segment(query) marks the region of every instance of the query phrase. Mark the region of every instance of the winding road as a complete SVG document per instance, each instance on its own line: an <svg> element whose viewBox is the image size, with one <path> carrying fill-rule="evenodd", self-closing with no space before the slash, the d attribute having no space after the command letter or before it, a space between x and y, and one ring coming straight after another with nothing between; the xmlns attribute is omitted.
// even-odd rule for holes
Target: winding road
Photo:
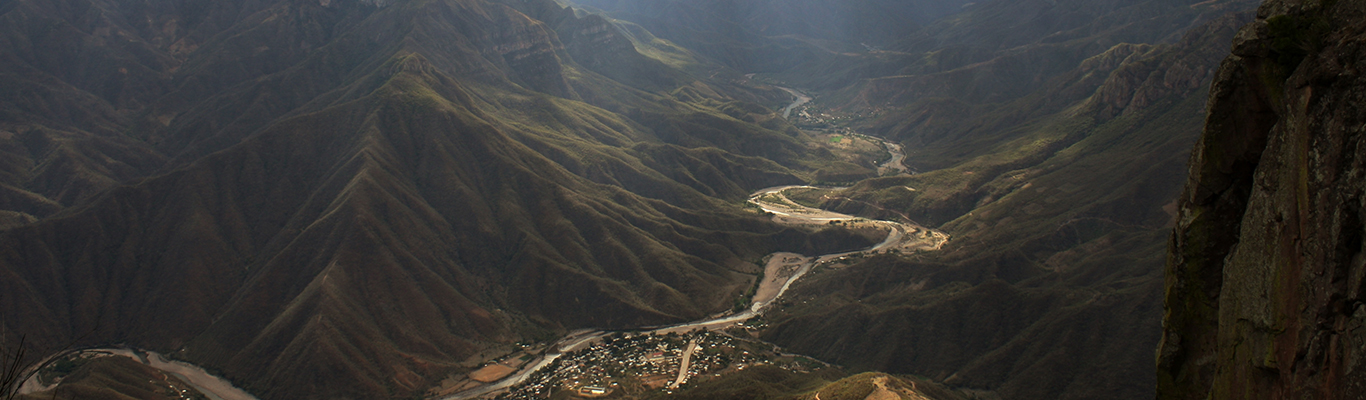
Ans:
<svg viewBox="0 0 1366 400"><path fill-rule="evenodd" d="M891 228L888 236L880 243L868 249L810 257L805 257L788 253L775 253L773 257L786 256L797 256L801 264L792 275L781 282L776 294L769 298L754 298L749 308L735 314L724 314L703 320L670 326L645 328L640 331L658 334L686 332L697 329L720 330L759 316L772 304L782 297L793 284L817 265L851 255L881 252L914 241L920 244L917 249L937 250L949 239L948 235L921 227L891 221L869 220L845 214L802 206L787 199L783 194L786 190L812 187L799 185L768 188L753 193L747 201L774 215L777 223L802 225L825 224L835 221L862 221ZM463 400L475 398L525 382L534 372L547 366L564 354L601 339L608 332L598 331L582 331L563 338L551 347L552 351L520 371L500 381L439 398L438 400ZM901 162L905 157L900 146L875 137L883 142L894 157L881 167L909 172ZM811 101L811 97L791 88L778 87L797 98L783 110L783 118L788 118L792 110ZM673 387L683 381L691 351L687 351L679 378L674 381ZM770 194L783 200L781 204L764 200ZM907 235L906 232L920 232L920 235ZM775 286L777 281L762 283ZM761 292L773 289L760 287ZM693 350L694 342L687 349Z"/></svg>
<svg viewBox="0 0 1366 400"><path fill-rule="evenodd" d="M781 284L770 298L756 297L750 307L739 313L718 315L704 320L662 327L646 327L640 331L654 333L683 332L699 329L720 330L760 315L787 292L788 288L818 264L849 255L884 251L912 240L927 242L922 248L937 249L949 240L947 235L892 221L868 220L844 214L801 206L785 198L783 191L810 186L782 186L758 191L751 195L750 202L775 215L775 221L786 224L809 225L858 220L890 227L890 232L884 241L868 249L813 257L806 257L790 253L775 253L775 258L782 257L793 260L788 266L799 265L794 273L785 279L767 281L761 284L771 286L760 289L771 293L776 285ZM209 373L200 367L179 361L172 361L157 353L112 348L88 350L129 357L178 377L213 400L257 400L254 396L232 385L229 381ZM460 400L477 398L524 382L533 374L549 365L566 353L581 349L607 335L605 331L584 330L571 333L548 347L545 354L519 371L497 382L438 398L440 400ZM893 168L908 172L901 161L905 158L898 145L883 141L893 156L882 168ZM811 97L793 89L778 87L797 98L782 113L786 119L794 109L811 101ZM678 377L671 386L675 388L685 381L690 358L697 345L693 342L688 345ZM25 382L22 394L47 389L38 383L36 376ZM763 200L768 195L773 195L785 201L776 203ZM912 231L930 233L917 236L905 234Z"/></svg>
<svg viewBox="0 0 1366 400"><path fill-rule="evenodd" d="M824 225L834 221L863 221L871 224L884 225L890 228L889 236L880 243L867 249L809 257L803 257L789 253L775 253L774 257L798 257L800 265L794 274L781 282L781 286L772 298L764 299L756 297L749 308L741 312L678 325L643 329L640 331L658 334L687 332L697 329L720 330L761 315L772 304L781 298L794 283L819 264L856 254L881 252L911 242L920 243L923 249L937 249L948 241L948 236L942 233L915 226L892 221L870 220L839 213L802 206L788 200L782 195L786 190L812 187L808 186L781 186L758 191L751 195L750 202L775 215L775 221L786 224ZM552 347L554 351L532 365L501 381L444 397L439 400L460 400L471 399L522 383L534 372L549 365L563 354L578 349L603 337L608 332L598 331L581 331L561 339ZM683 381L691 352L696 344L690 342L679 377L673 382L677 384ZM763 200L770 194L787 201L776 203ZM904 234L912 231L923 232L918 236Z"/></svg>

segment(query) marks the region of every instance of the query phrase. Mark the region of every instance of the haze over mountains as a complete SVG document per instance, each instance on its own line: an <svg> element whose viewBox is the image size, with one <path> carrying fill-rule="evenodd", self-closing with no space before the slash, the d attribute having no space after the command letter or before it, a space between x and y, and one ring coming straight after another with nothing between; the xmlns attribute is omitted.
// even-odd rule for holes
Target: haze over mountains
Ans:
<svg viewBox="0 0 1366 400"><path fill-rule="evenodd" d="M993 2L978 4L876 51L824 53L775 74L788 81L827 90L816 106L865 130L903 141L909 152L907 163L925 173L913 176L872 179L811 201L836 210L886 218L904 217L944 229L955 237L940 255L874 258L800 284L763 337L795 351L853 367L928 376L955 386L993 389L1006 398L1150 398L1155 384L1150 365L1161 311L1162 269L1167 237L1189 150L1203 124L1206 87L1238 28L1250 20L1254 2L1131 2ZM682 17L644 24L650 28L690 23Z"/></svg>
<svg viewBox="0 0 1366 400"><path fill-rule="evenodd" d="M848 231L788 229L741 205L748 194L763 187L805 183L848 165L774 112L790 98L776 82L818 94L810 113L825 115L828 128L850 128L903 143L916 174L868 179L803 201L861 216L910 219L954 236L941 252L864 258L800 281L758 337L855 371L884 371L1000 398L1152 398L1154 349L1160 336L1162 263L1189 152L1204 122L1205 92L1237 29L1252 19L1253 0L733 1L580 1L575 8L550 0L0 0L0 139L0 310L6 330L38 339L41 348L122 344L151 349L207 367L263 399L404 398L421 397L440 381L522 343L547 341L579 328L628 328L693 320L728 309L750 288L760 258L777 250L819 254L864 247L879 240ZM805 397L811 384L773 370L733 378L787 395ZM684 396L717 398L719 383Z"/></svg>
<svg viewBox="0 0 1366 400"><path fill-rule="evenodd" d="M555 329L644 325L695 318L727 307L749 284L740 264L779 249L860 246L864 240L829 234L819 239L767 223L734 202L755 188L795 182L807 155L770 111L733 101L768 95L696 80L640 55L599 17L580 19L550 3L509 5L480 1L406 2L83 2L16 1L6 4L6 90L7 205L17 227L4 233L5 323L53 345L93 332L83 342L122 343L163 350L221 371L267 399L415 394L482 349L545 338ZM638 62L634 73L678 79L649 81L667 89L652 92L617 82L573 61L575 51Z"/></svg>

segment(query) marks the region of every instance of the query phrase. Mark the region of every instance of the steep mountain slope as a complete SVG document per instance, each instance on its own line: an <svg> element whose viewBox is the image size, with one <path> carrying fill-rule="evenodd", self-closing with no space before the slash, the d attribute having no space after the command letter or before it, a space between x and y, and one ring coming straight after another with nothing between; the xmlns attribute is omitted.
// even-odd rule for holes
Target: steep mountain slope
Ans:
<svg viewBox="0 0 1366 400"><path fill-rule="evenodd" d="M844 54L823 64L808 63L784 75L801 80L811 87L840 89L840 93L826 98L832 108L855 106L893 109L925 99L948 98L975 104L1007 102L1046 88L1054 77L1072 70L1081 62L1123 43L1142 44L1170 43L1179 40L1184 32L1229 12L1254 7L1254 1L1212 1L1117 0L1113 1L994 1L980 2L955 15L939 20L885 50L859 54Z"/></svg>
<svg viewBox="0 0 1366 400"><path fill-rule="evenodd" d="M840 2L811 0L795 2L771 1L729 2L721 1L685 2L677 1L648 1L584 0L576 3L623 16L633 16L632 21L654 21L667 24L679 24L693 30L707 32L721 32L711 28L717 26L730 26L765 37L798 36L827 41L881 44L902 38L914 32L922 25L959 11L966 2L947 0L889 1L881 0L865 0Z"/></svg>
<svg viewBox="0 0 1366 400"><path fill-rule="evenodd" d="M751 285L752 261L774 250L822 253L863 244L852 234L781 229L737 204L753 188L804 182L828 155L796 141L794 128L763 106L785 98L782 91L742 86L744 72L763 72L807 87L831 90L817 106L867 117L854 127L902 141L919 175L881 178L803 201L866 216L913 219L954 234L943 252L878 256L819 271L795 287L760 335L789 349L861 370L920 375L949 386L990 391L1006 398L1152 398L1151 350L1159 338L1162 248L1171 223L1186 232L1175 240L1195 261L1274 257L1225 242L1202 248L1204 215L1225 235L1249 205L1187 196L1185 220L1174 214L1184 163L1205 117L1205 90L1238 27L1251 19L1250 0L1140 1L840 2L589 2L635 24L567 9L549 0L324 0L316 1L0 0L0 150L0 327L39 338L44 346L124 343L158 350L207 366L265 398L410 398L504 349L578 328L629 327L692 319L726 308ZM1276 368L1281 380L1328 392L1355 375L1349 364L1312 362L1345 354L1330 335L1300 340L1273 324L1217 330L1269 303L1246 291L1216 299L1207 278L1224 270L1175 264L1167 302L1195 301L1190 315L1168 312L1161 392L1202 397ZM1229 131L1268 130L1280 115L1321 116L1352 102L1350 89L1322 104L1310 93L1226 82L1276 82L1311 54L1324 61L1293 90L1351 75L1350 47L1322 54L1323 9L1274 3L1262 15L1293 13L1244 32L1249 77L1225 70L1223 91L1256 107L1211 106L1232 116ZM866 398L881 377L898 389L923 381L866 374L836 382L756 369L680 395L700 397ZM1250 184L1262 142L1250 146L1192 179L1264 193L1265 212L1290 199L1274 176L1260 189ZM1328 286L1294 324L1352 328L1357 270L1350 267ZM1345 133L1322 142L1282 140L1278 152L1324 146L1322 152L1286 153L1266 164L1352 163L1352 136ZM1343 218L1309 221L1346 243L1358 239L1347 197L1322 202ZM1361 186L1315 175L1327 196ZM1263 356L1276 355L1312 354L1302 370ZM1360 10L1330 2L1321 5L1349 22ZM1351 246L1336 246L1339 264L1356 266ZM1346 133L1356 120L1332 115L1329 128ZM1248 234L1250 243L1294 243ZM1249 388L1276 394L1290 383Z"/></svg>
<svg viewBox="0 0 1366 400"><path fill-rule="evenodd" d="M1210 95L1210 114L1190 164L1190 177L1180 203L1180 215L1168 256L1163 340L1158 355L1158 399L1300 398L1351 399L1366 396L1362 329L1366 319L1363 303L1363 220L1362 129L1363 78L1359 70L1366 6L1356 1L1269 1L1259 9L1257 21L1240 31L1231 56L1222 64Z"/></svg>
<svg viewBox="0 0 1366 400"><path fill-rule="evenodd" d="M764 337L790 349L856 368L929 376L952 386L995 391L1004 398L1151 398L1153 392L1152 351L1159 337L1162 251L1190 145L1198 135L1207 85L1236 30L1252 17L1248 12L1217 17L1187 32L1181 40L1168 44L1119 44L1050 79L1041 89L1009 102L981 105L950 99L916 102L882 119L886 123L909 114L886 132L925 140L907 143L909 163L927 172L911 176L870 179L855 186L808 199L839 210L886 218L908 218L942 229L954 237L940 253L878 256L820 273L797 287L781 313L771 317Z"/></svg>
<svg viewBox="0 0 1366 400"><path fill-rule="evenodd" d="M574 3L606 12L613 16L639 24L659 36L744 72L781 72L810 61L828 59L841 53L866 51L866 46L888 44L915 32L923 25L958 11L969 2L961 0L925 0L903 1L871 0L845 1L814 0L792 1L688 1L666 0L631 1L611 0L581 0Z"/></svg>
<svg viewBox="0 0 1366 400"><path fill-rule="evenodd" d="M207 366L265 398L405 398L422 392L485 350L541 339L572 328L633 326L691 319L725 308L749 286L750 261L775 250L827 251L829 244L860 246L862 239L830 233L833 241L814 243L807 232L777 227L734 202L758 187L800 182L812 157L772 112L734 99L762 97L764 92L699 79L636 52L624 35L600 17L579 18L550 2L462 0L426 1L15 1L0 6L5 20L3 54L6 113L0 123L6 150L5 223L12 227L0 232L0 303L6 328L40 339L42 346L124 343L154 349ZM632 77L602 60L629 59Z"/></svg>

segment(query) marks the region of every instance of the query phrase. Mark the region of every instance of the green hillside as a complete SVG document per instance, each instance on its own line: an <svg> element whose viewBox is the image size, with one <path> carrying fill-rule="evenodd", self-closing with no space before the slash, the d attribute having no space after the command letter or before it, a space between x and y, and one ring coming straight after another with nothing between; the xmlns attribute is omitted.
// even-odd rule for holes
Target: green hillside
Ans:
<svg viewBox="0 0 1366 400"><path fill-rule="evenodd" d="M689 320L727 309L752 284L755 261L774 250L829 251L867 246L857 234L785 229L742 207L739 200L756 188L803 182L820 162L769 109L747 103L768 91L700 78L637 53L621 30L600 17L579 17L552 2L448 1L392 2L115 2L88 7L82 2L13 1L0 8L6 22L5 74L7 114L0 124L10 172L4 175L7 220L0 251L5 326L38 339L38 352L76 341L78 345L124 344L152 349L205 366L263 398L412 397L462 369L467 360L579 328L631 327ZM84 45L46 52L58 42Z"/></svg>
<svg viewBox="0 0 1366 400"><path fill-rule="evenodd" d="M941 231L952 237L940 250L855 255L817 266L758 319L724 330L781 354L796 353L832 364L806 373L750 362L672 390L659 388L676 372L656 371L626 398L751 399L1146 399L1154 396L1153 352L1162 334L1164 261L1191 150L1207 118L1207 94L1238 30L1254 18L1255 0L861 0L855 1L497 0L0 0L0 349L11 349L25 336L32 355L72 348L123 346L153 350L203 367L263 399L426 399L473 381L469 373L509 354L532 360L569 332L624 331L711 318L754 297L767 255L780 251L817 255L868 248L886 228L850 232L834 221L792 228L745 200L758 189L785 185L840 184L787 191L802 205ZM174 381L136 362L101 359L61 368L68 380L42 396L62 398L158 398ZM1310 55L1315 21L1279 19L1270 45L1279 69ZM784 119L782 107L808 94L815 99ZM587 383L571 381L546 392L569 396ZM902 155L911 174L881 165Z"/></svg>

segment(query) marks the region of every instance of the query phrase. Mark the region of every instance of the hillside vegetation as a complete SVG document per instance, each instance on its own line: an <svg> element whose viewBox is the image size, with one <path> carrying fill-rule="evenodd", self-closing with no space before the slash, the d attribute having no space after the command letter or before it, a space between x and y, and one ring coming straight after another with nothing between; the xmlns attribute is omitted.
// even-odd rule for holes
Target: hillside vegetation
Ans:
<svg viewBox="0 0 1366 400"><path fill-rule="evenodd" d="M580 329L628 329L701 319L744 302L764 256L780 250L812 255L865 248L875 239L831 226L813 230L781 226L743 201L758 188L850 180L848 187L799 191L793 200L843 213L920 224L952 235L941 251L853 256L810 272L745 333L838 366L806 374L758 366L679 389L669 397L803 399L1148 399L1154 396L1153 352L1161 335L1165 252L1171 227L1190 223L1177 211L1191 149L1211 116L1206 97L1235 36L1254 16L1255 0L582 1L574 5L552 0L0 0L0 322L0 341L27 334L39 353L63 346L124 345L148 349L203 366L264 399L414 398L493 359ZM154 397L161 385L144 386L145 367L101 361L73 371L70 395ZM1270 38L1266 66L1292 70L1318 50L1319 20L1261 18ZM877 175L871 157L892 152L879 140L853 160L812 139L845 134L878 136L903 147L912 174ZM1210 375L1185 373L1180 359L1164 352L1163 388L1203 389ZM1177 350L1207 354L1217 320L1208 308L1187 327L1205 340ZM792 100L782 85L817 97L798 111L806 133L774 111ZM1238 119L1260 127L1286 111L1265 106Z"/></svg>
<svg viewBox="0 0 1366 400"><path fill-rule="evenodd" d="M748 289L760 257L778 249L810 252L866 246L858 235L785 229L742 207L740 200L757 188L803 182L823 155L810 153L771 110L747 102L764 100L770 91L699 77L638 53L624 32L601 17L577 15L551 1L80 1L15 1L0 4L2 77L0 141L6 153L0 200L6 230L0 231L0 301L5 327L41 340L38 346L123 344L150 349L205 366L265 399L410 397L496 352L579 328L631 327L689 320L724 310Z"/></svg>

